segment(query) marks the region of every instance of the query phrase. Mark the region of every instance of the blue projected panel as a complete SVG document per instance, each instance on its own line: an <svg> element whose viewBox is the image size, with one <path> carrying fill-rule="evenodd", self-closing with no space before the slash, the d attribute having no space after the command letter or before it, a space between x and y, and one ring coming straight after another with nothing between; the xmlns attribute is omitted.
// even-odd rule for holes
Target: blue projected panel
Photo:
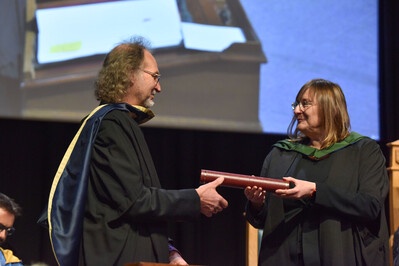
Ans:
<svg viewBox="0 0 399 266"><path fill-rule="evenodd" d="M285 133L292 116L292 111L290 105L302 85L309 80L315 78L325 78L337 83L341 86L346 96L352 126L352 130L379 140L378 72L378 2L374 0L358 1L334 0L319 1L307 0L299 1L277 0L241 0L249 19L256 31L268 60L261 68L260 81L259 117L264 131L271 133Z"/></svg>

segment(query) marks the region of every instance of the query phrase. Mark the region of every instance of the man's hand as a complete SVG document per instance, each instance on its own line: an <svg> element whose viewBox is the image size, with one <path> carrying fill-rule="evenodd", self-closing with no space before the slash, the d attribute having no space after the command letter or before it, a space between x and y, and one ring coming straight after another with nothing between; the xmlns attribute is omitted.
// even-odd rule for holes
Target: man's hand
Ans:
<svg viewBox="0 0 399 266"><path fill-rule="evenodd" d="M170 263L168 264L175 265L188 265L188 264L177 251L171 251L169 255L169 259Z"/></svg>
<svg viewBox="0 0 399 266"><path fill-rule="evenodd" d="M228 206L228 202L215 190L219 185L223 183L224 179L225 178L221 177L213 181L203 185L197 188L196 190L200 198L201 204L201 213L208 217L210 217L215 214L221 211Z"/></svg>

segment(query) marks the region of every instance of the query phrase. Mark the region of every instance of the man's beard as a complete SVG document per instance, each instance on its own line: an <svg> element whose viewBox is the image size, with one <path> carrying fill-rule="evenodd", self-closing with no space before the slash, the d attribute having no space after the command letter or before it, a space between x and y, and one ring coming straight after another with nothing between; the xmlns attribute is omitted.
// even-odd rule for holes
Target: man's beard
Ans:
<svg viewBox="0 0 399 266"><path fill-rule="evenodd" d="M149 108L150 108L155 104L154 101L149 98L147 98L144 103L144 107Z"/></svg>

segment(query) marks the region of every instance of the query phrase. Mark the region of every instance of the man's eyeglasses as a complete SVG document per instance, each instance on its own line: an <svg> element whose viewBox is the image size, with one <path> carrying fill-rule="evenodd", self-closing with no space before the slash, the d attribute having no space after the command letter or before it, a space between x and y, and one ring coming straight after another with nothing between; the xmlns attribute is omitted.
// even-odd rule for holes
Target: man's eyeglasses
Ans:
<svg viewBox="0 0 399 266"><path fill-rule="evenodd" d="M152 72L142 69L139 69L142 71L152 76L153 77L155 82L157 82L154 84L158 84L159 80L160 82L161 74L156 73Z"/></svg>
<svg viewBox="0 0 399 266"><path fill-rule="evenodd" d="M310 107L314 105L313 103L305 100L300 102L295 102L291 104L292 109L295 110L295 109L298 105L300 109L302 111L304 111Z"/></svg>
<svg viewBox="0 0 399 266"><path fill-rule="evenodd" d="M1 224L0 225L0 233L4 231L4 230L6 231L6 235L8 236L12 235L15 231L16 229L13 227L7 227Z"/></svg>

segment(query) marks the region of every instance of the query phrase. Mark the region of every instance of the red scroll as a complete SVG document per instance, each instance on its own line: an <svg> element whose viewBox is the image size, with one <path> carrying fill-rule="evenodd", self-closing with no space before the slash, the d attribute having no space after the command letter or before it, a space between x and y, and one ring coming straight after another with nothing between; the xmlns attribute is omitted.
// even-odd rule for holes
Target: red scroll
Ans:
<svg viewBox="0 0 399 266"><path fill-rule="evenodd" d="M220 177L224 177L224 181L221 185L223 186L237 188L246 188L247 186L254 187L252 186L262 187L264 190L273 192L277 189L285 189L292 188L293 184L287 181L271 178L253 176L238 174L223 172L214 171L208 170L201 170L200 181L202 183L206 183L211 182Z"/></svg>

